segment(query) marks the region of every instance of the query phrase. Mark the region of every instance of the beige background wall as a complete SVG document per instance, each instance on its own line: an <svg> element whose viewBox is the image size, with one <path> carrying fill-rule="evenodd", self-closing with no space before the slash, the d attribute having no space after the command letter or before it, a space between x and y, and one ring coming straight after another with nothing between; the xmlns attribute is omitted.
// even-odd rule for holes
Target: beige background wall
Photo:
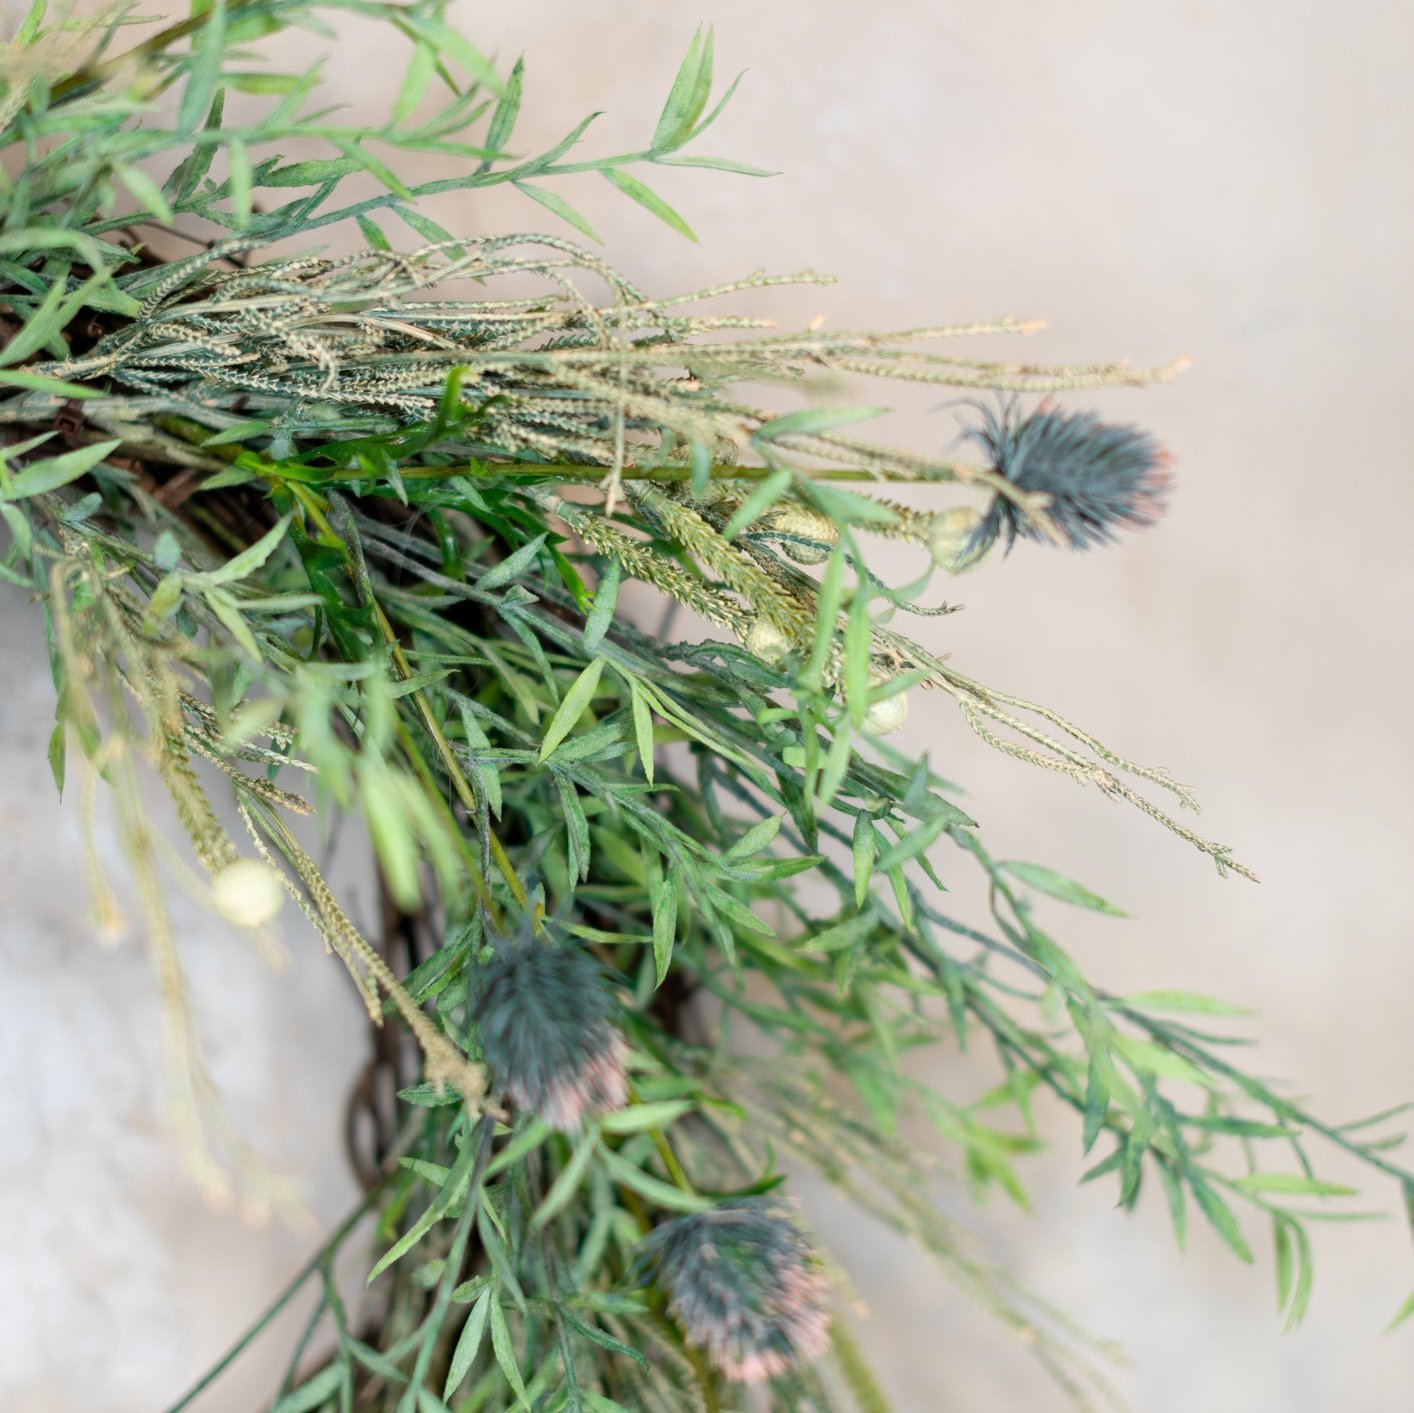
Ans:
<svg viewBox="0 0 1414 1413"><path fill-rule="evenodd" d="M902 326L1013 313L1052 321L1025 352L1049 359L1192 355L1194 368L1171 388L1092 400L1155 429L1177 455L1177 495L1165 525L1106 552L1074 557L1027 547L965 582L966 614L933 625L932 639L982 679L1038 697L1199 788L1208 831L1237 846L1265 883L1222 882L1179 842L1100 797L988 754L941 702L914 709L909 738L969 788L995 852L1051 862L1118 902L1134 921L1055 920L1094 976L1117 989L1184 985L1257 1006L1255 1063L1339 1120L1414 1096L1413 941L1405 907L1412 828L1408 645L1414 572L1406 546L1414 499L1407 440L1412 19L1397 3L1018 3L554 3L461 18L485 47L528 52L525 140L554 138L589 108L607 109L594 149L639 145L697 19L715 22L721 68L751 70L707 149L783 170L770 182L674 171L659 182L702 236L692 247L594 181L566 190L606 233L609 256L655 292L709 283L763 266L832 270L839 287L770 307L843 325ZM144 965L135 947L105 954L75 928L61 852L73 844L73 809L55 804L42 764L48 685L35 626L11 594L0 619L0 650L18 685L6 695L0 818L8 876L0 929L8 996L0 1226L18 1254L0 1274L0 1405L30 1413L158 1408L298 1262L302 1238L203 1213L172 1172L161 1132ZM1035 1287L1133 1357L1120 1385L1144 1413L1323 1413L1404 1408L1414 1402L1414 1332L1379 1340L1377 1330L1414 1283L1408 1232L1398 1221L1318 1232L1316 1304L1302 1332L1278 1333L1265 1242L1250 1272L1198 1230L1181 1259L1154 1204L1125 1220L1104 1183L1080 1191L1076 1133L1060 1121L1050 1155L1029 1165L1037 1216L986 1209L977 1224ZM285 996L207 922L192 920L189 940L224 1079L250 1132L269 1131L320 1218L347 1200L334 1128L318 1118L347 1085L357 1020L312 940L290 929L304 992ZM918 1259L823 1203L817 1210L873 1310L866 1334L903 1413L1051 1413L1061 1397ZM352 104L391 80L385 50L352 33L329 87ZM545 225L539 209L495 200L443 212L462 229ZM946 418L915 414L898 435L946 439ZM298 1075L268 1057L293 1043L304 1047ZM303 1018L311 997L330 1023L312 1031ZM953 1082L955 1058L938 1057L938 1081ZM198 1278L218 1250L221 1279Z"/></svg>

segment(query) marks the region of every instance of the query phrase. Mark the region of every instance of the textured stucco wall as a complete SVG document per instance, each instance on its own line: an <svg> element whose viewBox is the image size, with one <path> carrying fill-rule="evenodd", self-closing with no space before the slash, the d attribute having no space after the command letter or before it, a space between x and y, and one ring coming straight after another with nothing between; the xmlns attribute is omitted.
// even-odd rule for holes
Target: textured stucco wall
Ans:
<svg viewBox="0 0 1414 1413"><path fill-rule="evenodd" d="M1093 400L1156 429L1177 454L1179 491L1164 527L1087 557L1023 550L964 582L965 614L931 625L930 640L976 677L1037 697L1199 788L1207 830L1236 845L1266 882L1222 882L1179 842L1100 797L987 753L942 702L915 705L909 737L968 787L995 852L1051 862L1122 905L1134 921L1055 920L1094 976L1117 989L1186 985L1255 1006L1256 1063L1339 1120L1411 1097L1414 1046L1404 1014L1414 975L1404 884L1413 832L1408 642L1414 571L1405 543L1414 497L1402 424L1411 318L1409 171L1414 23L1405 5L1369 3L990 4L563 3L537 2L496 17L461 8L485 46L528 53L525 134L551 140L591 107L608 110L595 145L638 145L697 18L716 22L721 68L752 70L707 149L783 170L772 182L672 171L658 182L702 236L689 246L593 180L567 190L607 236L609 255L652 291L677 290L765 267L833 270L840 287L761 301L787 318L822 312L837 326L900 326L1014 313L1052 321L1024 350L1045 359L1193 356L1194 368L1171 388ZM0 935L7 999L0 1231L19 1254L0 1273L0 1405L41 1413L98 1405L123 1413L159 1407L298 1261L301 1238L204 1212L175 1174L162 1136L150 997L136 947L101 953L72 918L73 809L55 804L42 761L50 704L39 636L11 594L0 627L7 676L0 826L8 866ZM1414 1403L1414 1337L1375 1334L1412 1282L1407 1233L1396 1223L1318 1231L1316 1304L1302 1332L1278 1332L1265 1242L1248 1272L1197 1228L1180 1258L1155 1201L1125 1220L1105 1183L1081 1190L1074 1128L1058 1122L1051 1154L1029 1165L1036 1217L988 1208L977 1225L1038 1290L1131 1355L1120 1386L1145 1413L1386 1410ZM347 1199L334 1124L321 1116L347 1083L358 1018L316 944L290 929L301 991L283 993L208 922L192 919L191 955L221 1074L251 1132L268 1132L321 1218ZM1060 1410L1062 1398L914 1255L822 1201L816 1210L873 1311L864 1331L903 1413ZM390 77L382 48L353 30L329 87L353 105ZM497 198L443 208L449 226L543 228L539 209ZM915 411L898 435L945 439L946 419ZM304 1046L297 1076L271 1055ZM955 1082L957 1057L936 1058L939 1082ZM84 1402L61 1391L84 1369ZM248 1393L208 1407L250 1408Z"/></svg>

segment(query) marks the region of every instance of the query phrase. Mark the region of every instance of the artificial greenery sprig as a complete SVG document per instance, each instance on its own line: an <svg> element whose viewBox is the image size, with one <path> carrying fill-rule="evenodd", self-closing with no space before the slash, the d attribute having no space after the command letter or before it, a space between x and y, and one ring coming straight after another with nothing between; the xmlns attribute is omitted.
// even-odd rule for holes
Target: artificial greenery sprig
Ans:
<svg viewBox="0 0 1414 1413"><path fill-rule="evenodd" d="M384 1049L399 1104L369 1111L373 1137L355 1155L382 1243L365 1306L346 1310L330 1273L354 1226L343 1225L305 1272L321 1293L275 1408L683 1410L735 1406L737 1382L760 1382L780 1409L881 1409L886 1403L827 1293L844 1279L781 1199L785 1153L813 1165L863 1208L911 1236L1017 1332L1082 1407L1107 1394L1069 1322L990 1265L935 1209L937 1172L896 1134L901 1113L925 1113L969 1184L1026 1200L1018 1159L1037 1145L1033 1097L1048 1092L1075 1113L1083 1146L1129 1208L1146 1179L1163 1187L1180 1241L1191 1209L1250 1260L1243 1211L1272 1225L1281 1309L1299 1320L1311 1293L1308 1223L1349 1192L1319 1177L1309 1146L1318 1137L1414 1191L1385 1138L1321 1121L1233 1063L1207 1026L1222 1006L1181 992L1115 997L1084 975L1042 921L1043 898L1105 913L1111 905L1038 863L995 859L947 780L884 739L925 690L951 697L982 740L1138 807L1233 872L1248 870L1161 808L1151 791L1195 803L1165 772L1129 761L1057 712L977 681L898 631L899 614L947 614L951 577L1018 538L1083 548L1156 518L1169 488L1164 454L1147 433L1021 396L1156 381L1173 371L977 360L952 351L958 338L1036 330L1013 321L876 334L775 328L721 307L778 280L761 274L686 296L652 297L578 242L543 234L458 238L431 221L418 199L508 183L589 237L588 224L545 180L593 171L680 232L687 224L627 167L742 164L681 154L715 119L711 34L694 37L646 148L595 160L573 152L588 124L539 157L513 149L526 69L502 74L448 23L440 5L217 0L123 50L129 12L54 23L38 2L4 52L0 173L0 511L12 539L0 575L43 601L55 653L55 779L111 785L162 989L177 1127L197 1177L279 1200L205 1079L163 898L162 871L183 866L146 822L139 765L150 761L173 797L214 907L265 946L281 897L289 895L352 976L375 1026L395 1015L417 1045ZM409 66L386 126L355 130L310 106L318 75L251 69L251 46L320 11L378 20L409 44ZM829 402L843 377L995 393L964 413L964 459L863 440L850 429L883 409ZM371 939L356 928L291 821L310 812L365 821L396 927ZM898 1060L913 1047L981 1041L996 1052L999 1082L983 1095L938 1093L907 1078ZM633 579L725 637L646 632L620 592ZM981 871L989 918L952 916L937 889L954 869ZM409 187L395 165L408 152L448 158L450 175ZM124 925L91 845L96 911L111 931ZM228 89L272 100L261 114L224 126ZM887 494L898 482L954 497L924 511ZM355 254L306 248L342 222L358 233ZM373 214L397 216L420 242L400 253ZM795 411L767 410L761 384L802 394ZM274 146L299 140L331 154L287 163ZM156 254L163 232L196 240L196 253ZM230 798L245 841L228 832L211 792ZM350 200L343 185L370 176L384 189ZM745 1025L764 1060L732 1044Z"/></svg>

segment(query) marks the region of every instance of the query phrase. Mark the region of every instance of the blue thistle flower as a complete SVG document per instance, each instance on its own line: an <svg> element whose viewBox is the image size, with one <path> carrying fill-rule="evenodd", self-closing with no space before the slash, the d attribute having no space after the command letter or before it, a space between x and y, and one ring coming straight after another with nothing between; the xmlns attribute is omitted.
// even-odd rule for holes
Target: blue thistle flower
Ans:
<svg viewBox="0 0 1414 1413"><path fill-rule="evenodd" d="M1025 415L1012 398L996 407L977 403L983 424L965 429L964 435L984 450L991 468L1020 489L1045 496L1045 510L1075 550L1111 541L1120 525L1141 527L1154 523L1163 512L1169 485L1169 455L1150 434L1134 426L1103 423L1094 412L1064 412L1046 403ZM1043 541L1047 538L1018 508L998 494L972 536L971 553L981 553L1003 534L1009 551L1018 536Z"/></svg>
<svg viewBox="0 0 1414 1413"><path fill-rule="evenodd" d="M613 1021L614 1003L601 968L584 950L540 941L506 945L482 971L473 1016L482 1053L495 1085L519 1110L537 1115L553 1128L566 1133L579 1130L586 1115L620 1109L626 1100L625 1041Z"/></svg>
<svg viewBox="0 0 1414 1413"><path fill-rule="evenodd" d="M782 1208L768 1198L756 1196L728 1200L707 1211L676 1217L660 1225L639 1244L640 1261L653 1271L689 1344L705 1350L721 1374L734 1381L757 1382L819 1357L826 1349L829 1320L824 1304L828 1283L805 1237Z"/></svg>

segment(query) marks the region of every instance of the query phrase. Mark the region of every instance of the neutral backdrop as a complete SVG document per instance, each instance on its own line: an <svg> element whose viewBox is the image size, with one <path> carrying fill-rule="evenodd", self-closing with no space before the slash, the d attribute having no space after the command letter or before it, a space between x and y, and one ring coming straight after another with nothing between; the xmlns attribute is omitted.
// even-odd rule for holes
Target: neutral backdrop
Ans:
<svg viewBox="0 0 1414 1413"><path fill-rule="evenodd" d="M1414 480L1408 464L1410 161L1414 17L1393 0L1026 4L662 3L522 3L497 15L466 3L459 16L481 45L528 61L523 142L553 139L591 108L606 110L591 148L640 146L698 18L715 23L722 70L751 70L706 149L780 170L770 181L673 171L658 182L700 234L692 246L592 179L564 190L596 220L611 258L650 290L666 293L767 267L834 271L839 286L761 307L859 328L1023 315L1051 321L1025 353L1050 359L1194 360L1172 387L1082 400L1155 429L1177 457L1176 497L1163 526L1092 555L1025 547L965 581L966 613L931 625L931 640L969 674L1040 699L1199 788L1206 826L1261 872L1262 886L1229 880L1158 828L1096 794L988 754L942 701L916 705L907 738L967 787L994 853L1048 861L1120 904L1133 920L1054 919L1093 976L1114 988L1188 986L1252 1005L1250 1062L1340 1121L1414 1096L1414 959L1406 896L1414 831L1409 716ZM72 877L75 807L56 802L42 759L52 705L36 613L4 589L0 649L6 667L0 824L6 866L0 937L6 1004L0 1159L0 1406L18 1413L155 1411L209 1360L300 1262L307 1234L206 1210L180 1177L164 1130L148 968L136 941L103 951L83 923ZM1316 1300L1302 1331L1279 1332L1266 1243L1248 1270L1199 1229L1181 1257L1155 1204L1124 1218L1105 1183L1082 1189L1075 1127L1049 1116L1050 1153L1026 1165L1035 1215L988 1206L974 1220L986 1241L1039 1291L1130 1356L1118 1383L1143 1413L1328 1413L1414 1405L1414 1332L1377 1334L1414 1282L1409 1239L1388 1186L1370 1192L1386 1222L1318 1231ZM355 1005L315 940L288 923L297 987L274 984L241 944L192 911L182 925L208 1045L237 1117L297 1179L314 1221L330 1222L351 1197L334 1118L363 1045ZM916 1255L817 1196L812 1208L870 1306L863 1335L903 1413L1049 1413L1065 1404L1037 1369ZM327 83L335 100L366 105L395 80L384 42L351 27ZM540 208L497 198L443 209L445 223L470 231L546 225ZM274 1347L206 1410L255 1408ZM948 417L914 409L895 433L944 446ZM958 1083L955 1055L937 1056L938 1081Z"/></svg>

